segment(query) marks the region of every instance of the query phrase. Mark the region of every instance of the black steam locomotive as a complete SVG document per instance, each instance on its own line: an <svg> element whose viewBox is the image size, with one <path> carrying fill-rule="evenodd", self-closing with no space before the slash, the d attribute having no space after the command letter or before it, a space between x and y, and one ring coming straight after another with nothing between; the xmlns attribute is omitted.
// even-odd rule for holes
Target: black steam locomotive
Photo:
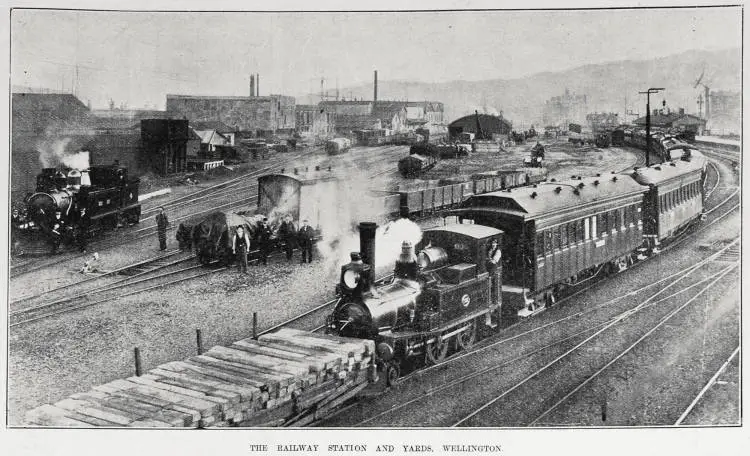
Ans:
<svg viewBox="0 0 750 456"><path fill-rule="evenodd" d="M91 166L88 170L44 168L37 178L36 191L26 197L27 216L37 230L45 230L58 210L62 213L63 218L69 219L84 207L91 219L91 229L95 230L140 222L141 206L138 201L140 180L136 178L128 178L127 169L116 165Z"/></svg>
<svg viewBox="0 0 750 456"><path fill-rule="evenodd" d="M425 230L422 241L417 245L418 257L410 243L405 242L391 280L376 287L374 282L375 238L376 225L372 223L360 223L360 252L352 253L352 262L341 267L341 275L337 290L340 300L327 321L327 332L341 336L375 340L378 357L389 384L398 379L403 363L409 361L424 361L427 365L437 364L445 358L449 349L464 350L472 346L482 328L497 328L500 305L500 267L487 269L487 255L493 240L501 241L502 231L491 227L478 225L451 225Z"/></svg>

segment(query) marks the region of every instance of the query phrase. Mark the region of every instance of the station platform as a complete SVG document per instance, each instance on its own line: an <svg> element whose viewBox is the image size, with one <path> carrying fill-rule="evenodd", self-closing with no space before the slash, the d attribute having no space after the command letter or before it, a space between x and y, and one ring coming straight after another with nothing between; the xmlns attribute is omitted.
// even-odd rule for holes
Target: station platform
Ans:
<svg viewBox="0 0 750 456"><path fill-rule="evenodd" d="M702 144L721 148L725 149L738 151L741 150L741 141L728 139L712 136L696 136L695 141L698 144Z"/></svg>

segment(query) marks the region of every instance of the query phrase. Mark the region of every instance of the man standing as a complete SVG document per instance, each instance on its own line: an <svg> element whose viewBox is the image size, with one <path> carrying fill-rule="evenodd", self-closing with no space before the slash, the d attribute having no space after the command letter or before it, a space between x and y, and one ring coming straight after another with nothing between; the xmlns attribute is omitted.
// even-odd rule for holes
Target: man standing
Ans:
<svg viewBox="0 0 750 456"><path fill-rule="evenodd" d="M167 246L167 235L166 231L169 224L168 218L164 212L163 207L158 207L159 212L156 217L157 229L158 237L161 251L166 250Z"/></svg>
<svg viewBox="0 0 750 456"><path fill-rule="evenodd" d="M63 237L66 235L67 225L65 221L62 217L62 212L59 210L57 210L53 219L50 224L50 238L51 252L53 255L58 253L58 249L63 241Z"/></svg>
<svg viewBox="0 0 750 456"><path fill-rule="evenodd" d="M487 253L486 265L488 273L490 274L491 286L491 296L490 307L500 303L500 276L501 271L498 271L502 255L497 238L493 238ZM491 313L487 313L486 326L495 327L491 319Z"/></svg>
<svg viewBox="0 0 750 456"><path fill-rule="evenodd" d="M241 273L247 274L248 256L250 242L248 236L244 230L243 226L239 225L236 229L236 233L233 239L232 246L232 250L238 261L238 268Z"/></svg>
<svg viewBox="0 0 750 456"><path fill-rule="evenodd" d="M312 262L312 249L315 233L313 229L309 224L308 220L304 219L298 234L298 239L302 257L301 258L301 264Z"/></svg>
<svg viewBox="0 0 750 456"><path fill-rule="evenodd" d="M265 265L267 265L267 260L272 248L271 242L272 232L268 224L268 219L264 217L259 227L257 238L259 243L259 247L260 261Z"/></svg>
<svg viewBox="0 0 750 456"><path fill-rule="evenodd" d="M280 240L284 243L284 248L286 255L287 260L290 261L292 260L293 250L295 246L296 240L296 228L294 224L293 220L291 216L287 215L284 220L280 226L279 231L279 236Z"/></svg>
<svg viewBox="0 0 750 456"><path fill-rule="evenodd" d="M80 252L85 253L87 249L87 243L90 229L91 225L91 219L87 212L87 208L82 207L79 212L77 220L76 235L76 239Z"/></svg>

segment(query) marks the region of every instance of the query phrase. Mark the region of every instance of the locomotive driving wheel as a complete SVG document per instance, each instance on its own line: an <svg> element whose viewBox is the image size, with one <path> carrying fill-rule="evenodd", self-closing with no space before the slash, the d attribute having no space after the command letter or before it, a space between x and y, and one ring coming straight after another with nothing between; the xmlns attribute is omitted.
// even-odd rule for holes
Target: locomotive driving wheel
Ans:
<svg viewBox="0 0 750 456"><path fill-rule="evenodd" d="M472 347L476 340L476 324L473 320L469 324L469 328L463 331L457 335L456 339L457 347L461 350L467 350Z"/></svg>
<svg viewBox="0 0 750 456"><path fill-rule="evenodd" d="M447 354L448 348L448 344L440 335L436 335L433 341L427 345L425 352L426 354L427 362L429 365L433 365L438 364L444 360Z"/></svg>

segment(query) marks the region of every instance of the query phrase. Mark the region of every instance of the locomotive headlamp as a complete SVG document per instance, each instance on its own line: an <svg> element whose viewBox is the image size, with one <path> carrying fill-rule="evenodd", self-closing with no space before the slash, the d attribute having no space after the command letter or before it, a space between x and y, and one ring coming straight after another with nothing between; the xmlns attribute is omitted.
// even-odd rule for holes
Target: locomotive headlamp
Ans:
<svg viewBox="0 0 750 456"><path fill-rule="evenodd" d="M361 277L360 273L357 270L349 269L343 273L343 277L342 280L344 285L351 290L355 289L359 285Z"/></svg>
<svg viewBox="0 0 750 456"><path fill-rule="evenodd" d="M365 282L367 282L368 273L370 269L369 265L363 263L359 252L351 252L351 262L341 267L340 286L341 290L348 293L359 294L368 286Z"/></svg>

